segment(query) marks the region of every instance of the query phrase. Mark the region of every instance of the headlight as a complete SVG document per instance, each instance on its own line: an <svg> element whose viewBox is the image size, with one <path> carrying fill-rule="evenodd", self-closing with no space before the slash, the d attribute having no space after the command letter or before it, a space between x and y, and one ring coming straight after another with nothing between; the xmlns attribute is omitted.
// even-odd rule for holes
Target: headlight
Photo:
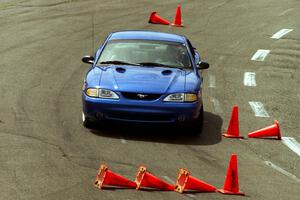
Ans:
<svg viewBox="0 0 300 200"><path fill-rule="evenodd" d="M103 98L110 99L119 99L119 96L114 92L110 90L104 89L93 88L89 88L86 90L86 94L91 97Z"/></svg>
<svg viewBox="0 0 300 200"><path fill-rule="evenodd" d="M110 90L104 89L99 89L99 97L102 98L117 99L119 99L119 96L114 92Z"/></svg>
<svg viewBox="0 0 300 200"><path fill-rule="evenodd" d="M171 94L164 98L164 101L171 102L193 102L198 100L197 94L189 93L174 93L176 94Z"/></svg>
<svg viewBox="0 0 300 200"><path fill-rule="evenodd" d="M185 94L185 101L188 102L193 102L198 100L198 98L197 94Z"/></svg>
<svg viewBox="0 0 300 200"><path fill-rule="evenodd" d="M86 90L86 94L91 97L99 97L98 93L98 89L96 88L89 88Z"/></svg>

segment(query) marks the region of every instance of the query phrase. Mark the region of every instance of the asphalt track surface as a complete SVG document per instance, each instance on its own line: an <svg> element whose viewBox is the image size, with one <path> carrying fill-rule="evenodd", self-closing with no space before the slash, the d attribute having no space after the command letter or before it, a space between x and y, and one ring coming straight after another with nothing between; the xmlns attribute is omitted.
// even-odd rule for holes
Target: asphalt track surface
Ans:
<svg viewBox="0 0 300 200"><path fill-rule="evenodd" d="M249 1L235 0L195 0L181 2L184 28L148 24L147 19L150 12L155 10L163 17L172 21L175 9L179 1L105 0L55 0L51 1L25 0L0 0L0 144L0 199L6 200L27 199L204 199L299 199L300 183L300 158L280 141L276 140L248 139L238 140L221 138L221 132L226 130L233 104L239 105L240 117L240 132L244 137L249 132L272 124L275 118L280 121L282 136L294 137L299 143L300 101L299 81L300 49L300 0L253 0ZM81 56L93 53L110 31L140 29L172 32L187 35L203 57L211 64L211 68L203 72L204 78L203 90L205 109L205 121L203 134L196 138L188 136L183 130L178 131L171 127L138 126L109 124L92 131L84 128L81 123L81 89L84 75L89 67L81 62ZM93 187L93 183L99 163L106 163L115 171L133 180L139 164L144 164L157 176L175 181L178 168L183 167L188 168L194 176L219 188L223 186L224 179L231 152L238 154L239 179L240 189L246 193L246 197L221 195L216 193L205 193L181 194L173 192L123 190L99 190ZM269 117L256 117L248 102L257 101L262 103ZM243 85L244 72L256 72L256 86L251 88ZM250 59L258 49L269 49L270 53L262 63ZM278 40L269 38L281 28L289 28L294 30ZM265 163L277 165L276 169Z"/></svg>

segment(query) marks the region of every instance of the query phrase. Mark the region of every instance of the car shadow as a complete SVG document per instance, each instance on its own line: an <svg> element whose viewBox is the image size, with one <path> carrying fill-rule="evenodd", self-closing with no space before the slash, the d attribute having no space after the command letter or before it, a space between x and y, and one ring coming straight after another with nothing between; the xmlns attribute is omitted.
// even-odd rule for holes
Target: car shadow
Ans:
<svg viewBox="0 0 300 200"><path fill-rule="evenodd" d="M203 129L201 134L197 136L189 134L185 128L180 126L172 125L135 124L125 123L110 122L106 123L102 123L98 125L93 126L90 132L96 135L104 137L109 137L122 139L128 140L143 141L163 143L177 144L188 145L212 145L221 142L221 129L223 121L220 116L214 114L209 112L204 112L204 120Z"/></svg>

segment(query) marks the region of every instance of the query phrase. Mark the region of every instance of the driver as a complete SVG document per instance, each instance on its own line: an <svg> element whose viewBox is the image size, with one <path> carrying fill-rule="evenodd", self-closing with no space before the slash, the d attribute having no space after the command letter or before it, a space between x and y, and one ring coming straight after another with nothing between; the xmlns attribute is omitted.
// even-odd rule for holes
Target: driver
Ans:
<svg viewBox="0 0 300 200"><path fill-rule="evenodd" d="M166 55L169 62L173 63L177 66L183 66L182 59L183 56L181 51L180 47L172 45L168 45L168 47L166 49Z"/></svg>
<svg viewBox="0 0 300 200"><path fill-rule="evenodd" d="M160 52L160 53L157 58L156 61L158 63L175 67L189 67L190 65L189 58L184 49L185 47L178 45L168 45L164 51Z"/></svg>

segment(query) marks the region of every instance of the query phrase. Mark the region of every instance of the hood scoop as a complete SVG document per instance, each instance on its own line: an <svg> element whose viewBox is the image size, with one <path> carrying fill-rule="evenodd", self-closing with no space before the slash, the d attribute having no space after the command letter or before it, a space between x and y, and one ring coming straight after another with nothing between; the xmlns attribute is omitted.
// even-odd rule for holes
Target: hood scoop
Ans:
<svg viewBox="0 0 300 200"><path fill-rule="evenodd" d="M161 72L163 76L164 75L166 76L172 74L172 71L170 70L165 70Z"/></svg>
<svg viewBox="0 0 300 200"><path fill-rule="evenodd" d="M126 65L122 66L114 66L108 67L106 71L103 71L103 76L99 77L101 82L101 87L114 90L112 89L118 88L118 92L128 92L140 94L162 94L167 92L171 92L180 90L184 90L186 78L185 79L186 75L183 71L175 69L156 67L127 66Z"/></svg>
<svg viewBox="0 0 300 200"><path fill-rule="evenodd" d="M120 73L125 73L126 71L126 69L121 67L117 67L115 70Z"/></svg>

